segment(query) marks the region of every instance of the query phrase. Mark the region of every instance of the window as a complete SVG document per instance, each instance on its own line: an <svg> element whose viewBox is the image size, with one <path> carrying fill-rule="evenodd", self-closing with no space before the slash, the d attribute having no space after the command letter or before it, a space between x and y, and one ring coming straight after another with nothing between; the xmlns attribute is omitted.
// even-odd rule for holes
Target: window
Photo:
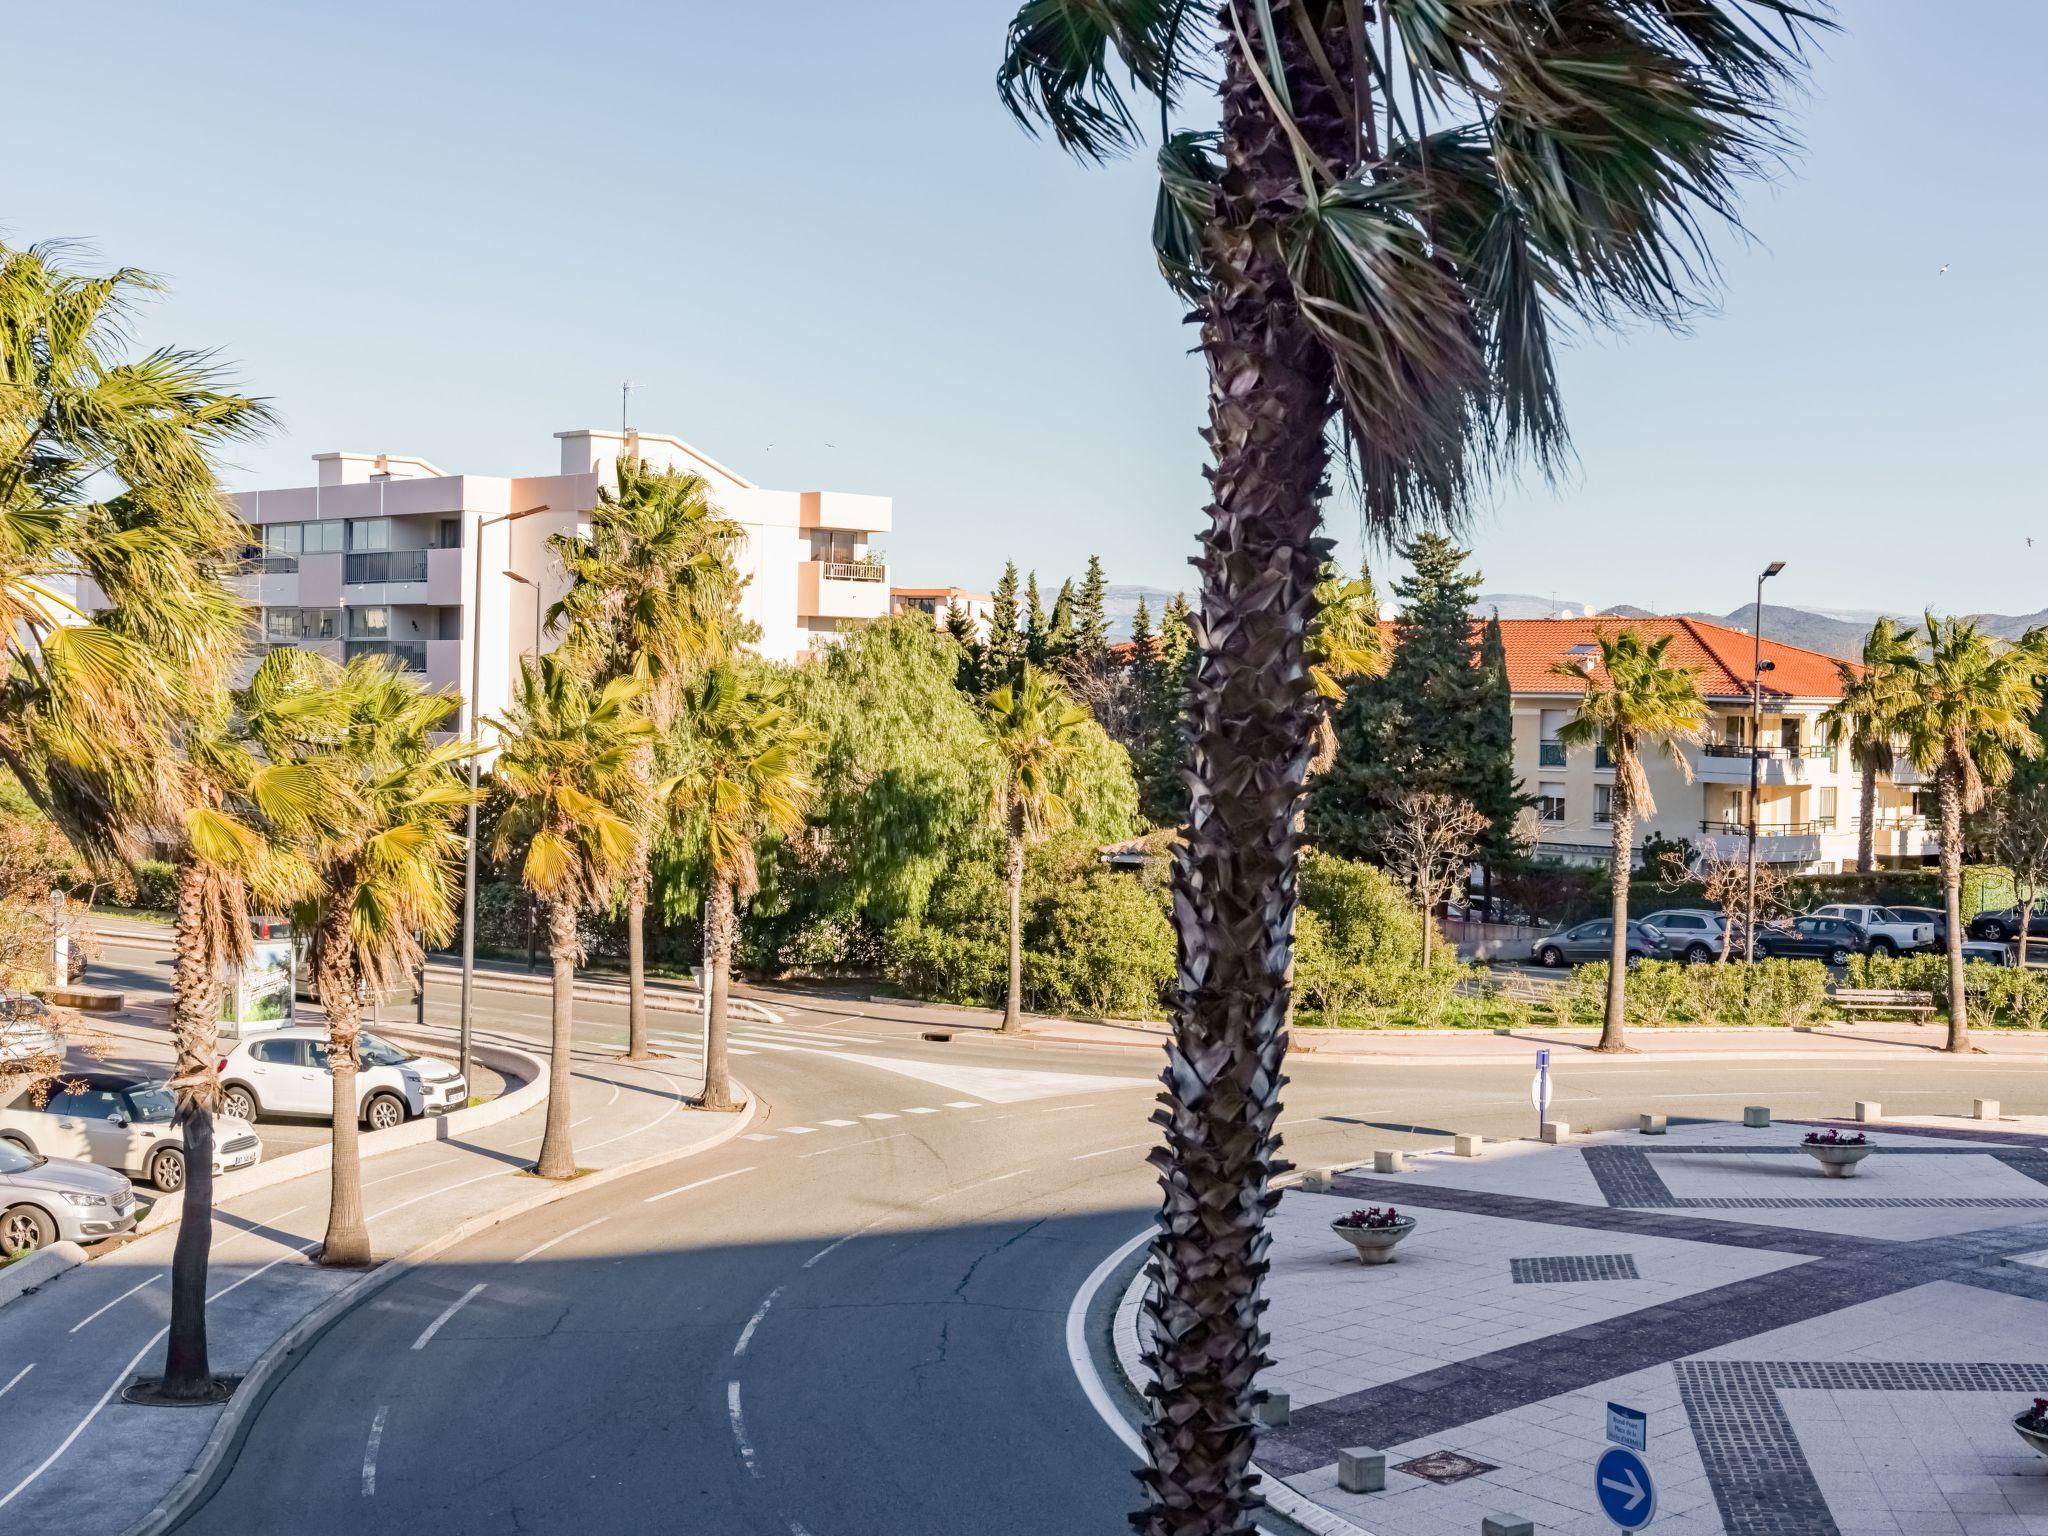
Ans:
<svg viewBox="0 0 2048 1536"><path fill-rule="evenodd" d="M1819 787L1817 795L1817 818L1824 822L1831 822L1836 818L1838 792L1835 786L1830 785Z"/></svg>
<svg viewBox="0 0 2048 1536"><path fill-rule="evenodd" d="M1740 747L1746 743L1749 720L1745 715L1730 715L1724 719L1723 740L1730 745Z"/></svg>
<svg viewBox="0 0 2048 1536"><path fill-rule="evenodd" d="M265 568L274 573L289 573L297 570L297 558L302 555L337 553L341 551L344 530L341 522L309 522L261 525L258 530Z"/></svg>
<svg viewBox="0 0 2048 1536"><path fill-rule="evenodd" d="M1565 768L1567 758L1566 749L1563 743L1555 739L1545 739L1539 742L1539 766Z"/></svg>
<svg viewBox="0 0 2048 1536"><path fill-rule="evenodd" d="M126 1096L126 1111L134 1124L169 1124L174 1117L175 1101L166 1085L153 1084L132 1090Z"/></svg>
<svg viewBox="0 0 2048 1536"><path fill-rule="evenodd" d="M347 524L348 550L352 552L371 551L384 551L391 548L391 520L387 518L351 519Z"/></svg>
<svg viewBox="0 0 2048 1536"><path fill-rule="evenodd" d="M1545 822L1562 823L1566 818L1565 787L1561 784L1544 783L1539 786L1537 808L1540 819Z"/></svg>
<svg viewBox="0 0 2048 1536"><path fill-rule="evenodd" d="M350 638L384 638L389 634L390 609L378 605L349 608L349 622L348 631Z"/></svg>
<svg viewBox="0 0 2048 1536"><path fill-rule="evenodd" d="M1610 784L1595 785L1595 799L1594 822L1599 823L1611 823L1613 819L1613 788Z"/></svg>
<svg viewBox="0 0 2048 1536"><path fill-rule="evenodd" d="M463 524L460 518L446 518L439 520L434 548L457 549L462 547L462 536Z"/></svg>
<svg viewBox="0 0 2048 1536"><path fill-rule="evenodd" d="M857 546L859 534L851 530L812 530L810 537L812 559L830 563L854 563L860 558Z"/></svg>
<svg viewBox="0 0 2048 1536"><path fill-rule="evenodd" d="M450 606L440 608L437 612L437 638L441 640L459 640L462 636L462 611L459 607Z"/></svg>
<svg viewBox="0 0 2048 1536"><path fill-rule="evenodd" d="M281 1065L302 1065L301 1042L281 1039L258 1040L249 1048L252 1060L266 1064Z"/></svg>
<svg viewBox="0 0 2048 1536"><path fill-rule="evenodd" d="M272 608L264 610L264 638L268 643L289 645L307 641L333 640L339 635L340 610L332 608Z"/></svg>

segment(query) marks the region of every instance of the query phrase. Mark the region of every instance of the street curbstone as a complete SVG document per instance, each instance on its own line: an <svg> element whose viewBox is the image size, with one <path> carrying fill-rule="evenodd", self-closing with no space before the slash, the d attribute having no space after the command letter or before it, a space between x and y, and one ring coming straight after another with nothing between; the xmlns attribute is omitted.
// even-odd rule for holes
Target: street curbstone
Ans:
<svg viewBox="0 0 2048 1536"><path fill-rule="evenodd" d="M81 1245L63 1240L59 1240L31 1255L0 1269L0 1306L41 1288L41 1286L90 1261Z"/></svg>

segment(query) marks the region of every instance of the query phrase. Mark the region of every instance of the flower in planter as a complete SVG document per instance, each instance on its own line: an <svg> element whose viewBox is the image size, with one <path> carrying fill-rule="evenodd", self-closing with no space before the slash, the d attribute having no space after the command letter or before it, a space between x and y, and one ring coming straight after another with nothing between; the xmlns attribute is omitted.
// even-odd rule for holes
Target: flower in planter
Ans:
<svg viewBox="0 0 2048 1536"><path fill-rule="evenodd" d="M1340 1227L1373 1230L1393 1228L1405 1221L1392 1206L1387 1208L1372 1207L1353 1211L1347 1216L1338 1219L1335 1224Z"/></svg>
<svg viewBox="0 0 2048 1536"><path fill-rule="evenodd" d="M2015 1422L2023 1428L2040 1433L2048 1433L2048 1398L2037 1397L2033 1401L2032 1407L2018 1416Z"/></svg>
<svg viewBox="0 0 2048 1536"><path fill-rule="evenodd" d="M1846 1134L1834 1129L1811 1132L1804 1137L1804 1145L1811 1147L1850 1147L1867 1145L1867 1139L1863 1133L1857 1132Z"/></svg>

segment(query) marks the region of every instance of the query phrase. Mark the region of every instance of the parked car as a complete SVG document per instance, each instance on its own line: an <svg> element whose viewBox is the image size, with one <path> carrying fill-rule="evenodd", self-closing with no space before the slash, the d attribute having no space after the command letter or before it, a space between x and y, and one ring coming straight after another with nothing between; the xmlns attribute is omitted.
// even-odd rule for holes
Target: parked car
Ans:
<svg viewBox="0 0 2048 1536"><path fill-rule="evenodd" d="M1966 963L1977 962L2001 966L2015 966L2017 962L2017 945L1987 941L1966 939L1961 946L1963 957Z"/></svg>
<svg viewBox="0 0 2048 1536"><path fill-rule="evenodd" d="M1613 927L1611 918L1587 922L1544 938L1535 945L1534 959L1547 968L1557 968L1570 964L1606 961L1611 958ZM1630 963L1646 959L1662 960L1671 958L1671 951L1658 934L1632 919L1628 925L1626 954Z"/></svg>
<svg viewBox="0 0 2048 1536"><path fill-rule="evenodd" d="M181 1130L173 1124L174 1100L164 1080L111 1071L68 1072L22 1085L0 1108L0 1137L25 1151L52 1157L86 1160L145 1182L166 1193L183 1189L186 1179L186 1150ZM262 1156L261 1140L247 1121L226 1113L216 1119L213 1163L216 1174L254 1166Z"/></svg>
<svg viewBox="0 0 2048 1536"><path fill-rule="evenodd" d="M1971 938L1989 942L2001 943L2015 940L2020 933L2021 923L2018 907L1998 911L1984 912L1970 920L1966 930ZM2026 928L2031 939L2048 936L2048 912L2037 906L2031 913Z"/></svg>
<svg viewBox="0 0 2048 1536"><path fill-rule="evenodd" d="M61 1063L64 1047L50 1025L47 1006L34 996L8 994L0 997L0 1064L28 1070L46 1069Z"/></svg>
<svg viewBox="0 0 2048 1536"><path fill-rule="evenodd" d="M1721 912L1710 909L1664 909L1643 915L1639 922L1662 937L1666 946L1674 956L1688 963L1698 963L1717 958L1721 952L1728 920Z"/></svg>
<svg viewBox="0 0 2048 1536"><path fill-rule="evenodd" d="M1816 909L1810 916L1843 920L1861 927L1870 938L1870 953L1882 955L1915 952L1933 948L1935 943L1935 929L1931 923L1883 906L1864 904L1830 904Z"/></svg>
<svg viewBox="0 0 2048 1536"><path fill-rule="evenodd" d="M1939 949L1946 947L1947 937L1947 920L1945 911L1940 908L1894 905L1889 909L1898 917L1907 921L1928 923L1933 929L1932 947Z"/></svg>
<svg viewBox="0 0 2048 1536"><path fill-rule="evenodd" d="M331 1116L333 1087L325 1028L294 1026L240 1042L219 1064L228 1111L251 1121L260 1115ZM364 1031L359 1038L360 1067L356 1083L359 1121L371 1130L388 1129L425 1114L444 1113L466 1104L469 1090L465 1078L449 1063L419 1055Z"/></svg>
<svg viewBox="0 0 2048 1536"><path fill-rule="evenodd" d="M52 1158L24 1150L9 1139L0 1139L0 1253L17 1255L39 1249L60 1240L88 1244L132 1230L136 1220L134 1189L124 1176L86 1162Z"/></svg>
<svg viewBox="0 0 2048 1536"><path fill-rule="evenodd" d="M1839 919L1805 916L1781 923L1760 926L1757 931L1755 951L1762 957L1820 958L1835 966L1846 965L1851 955L1871 952L1871 938L1860 926Z"/></svg>

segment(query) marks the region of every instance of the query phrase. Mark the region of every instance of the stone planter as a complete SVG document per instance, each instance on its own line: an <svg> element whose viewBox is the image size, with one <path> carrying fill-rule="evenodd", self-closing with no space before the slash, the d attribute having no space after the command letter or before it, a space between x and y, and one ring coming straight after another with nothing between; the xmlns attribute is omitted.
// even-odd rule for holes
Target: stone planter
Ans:
<svg viewBox="0 0 2048 1536"><path fill-rule="evenodd" d="M1332 1230L1354 1246L1361 1264L1378 1265L1393 1262L1395 1247L1416 1228L1416 1219L1412 1217L1401 1218L1392 1226L1371 1228L1347 1226L1332 1222Z"/></svg>
<svg viewBox="0 0 2048 1536"><path fill-rule="evenodd" d="M1858 1164L1876 1149L1868 1144L1852 1145L1808 1145L1802 1148L1820 1162L1824 1176L1831 1178L1846 1178L1856 1176Z"/></svg>
<svg viewBox="0 0 2048 1536"><path fill-rule="evenodd" d="M2048 1457L2048 1430L2027 1427L2020 1422L2032 1410L2027 1410L2015 1416L2014 1423L2015 1431L2031 1448L2044 1457Z"/></svg>

